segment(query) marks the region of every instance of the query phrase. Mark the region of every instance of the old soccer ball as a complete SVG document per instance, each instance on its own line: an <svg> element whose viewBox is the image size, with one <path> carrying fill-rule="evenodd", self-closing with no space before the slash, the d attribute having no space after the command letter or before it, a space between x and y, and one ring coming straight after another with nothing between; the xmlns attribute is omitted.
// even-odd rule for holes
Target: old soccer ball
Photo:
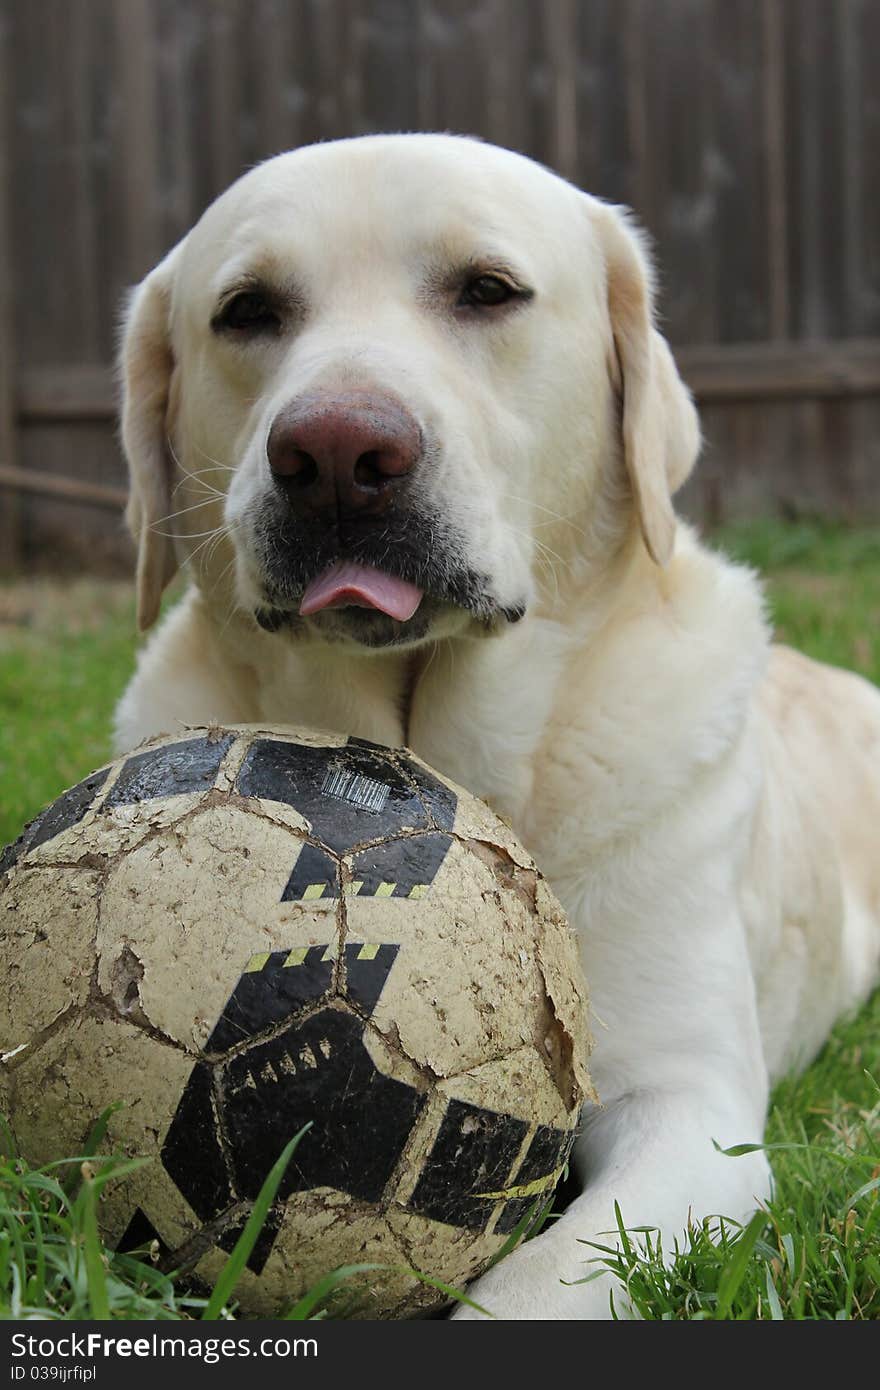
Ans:
<svg viewBox="0 0 880 1390"><path fill-rule="evenodd" d="M358 1309L369 1317L411 1316L442 1302L445 1296L407 1272L414 1268L456 1287L476 1276L553 1189L569 1153L581 1105L590 1092L584 987L570 927L531 859L489 808L404 751L313 731L232 727L193 729L154 741L85 778L35 819L0 861L2 980L0 986L0 1100L23 1155L40 1164L74 1152L109 1101L125 1103L111 1118L104 1149L154 1159L110 1188L101 1208L106 1238L125 1249L156 1239L166 1264L211 1282L236 1241L263 1181L288 1140L309 1121L235 1295L247 1315L276 1316L333 1267L357 1261L383 1266L357 1282Z"/></svg>

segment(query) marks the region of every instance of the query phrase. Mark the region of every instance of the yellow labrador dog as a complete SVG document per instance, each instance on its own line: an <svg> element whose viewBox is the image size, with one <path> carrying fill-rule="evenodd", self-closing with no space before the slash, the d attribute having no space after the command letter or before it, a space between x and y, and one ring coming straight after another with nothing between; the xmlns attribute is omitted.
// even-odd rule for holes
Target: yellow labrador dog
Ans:
<svg viewBox="0 0 880 1390"><path fill-rule="evenodd" d="M117 715L119 749L184 722L299 722L411 748L507 816L549 877L579 934L597 1018L592 1071L602 1102L585 1117L575 1156L581 1193L548 1231L511 1255L473 1286L474 1299L503 1319L607 1317L611 1277L584 1284L590 1241L613 1229L616 1201L627 1224L659 1226L667 1249L692 1219L718 1213L743 1220L771 1189L764 1154L727 1158L716 1147L761 1140L770 1081L813 1056L837 1015L862 1001L877 980L880 955L880 695L865 682L771 645L755 576L706 549L675 516L670 497L690 473L700 446L696 412L652 319L652 276L643 244L626 215L516 154L456 136L394 135L325 143L269 159L230 188L132 295L123 339L124 437L132 484L129 520L137 541L140 626L155 622L164 585L185 564L191 587L148 644Z"/></svg>

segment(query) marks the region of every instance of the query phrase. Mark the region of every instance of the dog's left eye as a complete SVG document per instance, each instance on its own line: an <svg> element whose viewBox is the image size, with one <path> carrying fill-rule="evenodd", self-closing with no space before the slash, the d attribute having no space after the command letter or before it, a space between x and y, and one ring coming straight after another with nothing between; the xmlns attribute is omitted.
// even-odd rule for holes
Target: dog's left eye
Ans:
<svg viewBox="0 0 880 1390"><path fill-rule="evenodd" d="M251 334L277 332L281 325L280 316L266 295L259 291L244 291L235 295L224 304L212 321L215 331L230 330Z"/></svg>
<svg viewBox="0 0 880 1390"><path fill-rule="evenodd" d="M464 286L459 301L459 307L492 308L506 303L514 299L523 297L523 291L499 275L484 273L471 278Z"/></svg>

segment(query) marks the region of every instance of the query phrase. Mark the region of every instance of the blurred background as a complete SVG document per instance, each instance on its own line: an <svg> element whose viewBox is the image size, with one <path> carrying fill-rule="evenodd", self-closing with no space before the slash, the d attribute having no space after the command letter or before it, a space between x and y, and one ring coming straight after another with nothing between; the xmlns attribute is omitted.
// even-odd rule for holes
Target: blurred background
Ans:
<svg viewBox="0 0 880 1390"><path fill-rule="evenodd" d="M0 253L7 270L0 313L0 553L6 573L64 567L106 574L129 572L131 555L120 521L124 471L115 433L112 359L122 296L192 224L211 200L250 165L284 149L321 139L382 130L448 130L474 134L534 156L592 192L631 206L654 239L661 272L663 325L701 407L707 446L682 508L709 525L752 516L863 518L880 514L880 8L876 0L4 0L0 57Z"/></svg>
<svg viewBox="0 0 880 1390"><path fill-rule="evenodd" d="M662 325L700 405L707 447L679 505L707 531L768 575L774 616L781 634L814 654L880 677L880 13L880 0L0 0L0 434L0 746L7 831L107 754L112 709L136 658L131 600L132 549L121 520L126 478L116 432L113 354L124 290L141 278L236 176L264 157L313 140L386 130L446 130L475 134L538 158L593 193L631 206L654 240L660 271Z"/></svg>

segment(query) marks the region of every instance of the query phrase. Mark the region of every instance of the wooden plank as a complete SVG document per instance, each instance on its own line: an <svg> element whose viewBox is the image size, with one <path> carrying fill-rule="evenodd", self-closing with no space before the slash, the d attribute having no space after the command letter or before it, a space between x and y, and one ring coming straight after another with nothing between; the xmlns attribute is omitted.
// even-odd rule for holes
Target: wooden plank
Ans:
<svg viewBox="0 0 880 1390"><path fill-rule="evenodd" d="M852 460L853 490L857 497L864 499L878 496L880 492L880 395L857 400L850 403L850 425L852 433Z"/></svg>
<svg viewBox="0 0 880 1390"><path fill-rule="evenodd" d="M704 34L706 60L702 66L705 112L696 117L702 133L700 144L700 203L713 210L701 238L706 243L693 267L700 297L711 298L711 310L702 312L700 341L748 342L770 338L769 307L773 274L767 252L767 180L760 122L765 82L763 70L764 57L760 41L764 0L711 0L712 27Z"/></svg>
<svg viewBox="0 0 880 1390"><path fill-rule="evenodd" d="M553 74L552 93L550 106L551 118L552 144L546 156L554 169L565 177L576 181L579 168L576 74L577 70L576 39L576 13L574 0L556 0L553 4L540 7L542 19L545 29L545 42L549 65Z"/></svg>
<svg viewBox="0 0 880 1390"><path fill-rule="evenodd" d="M0 465L0 486L20 491L61 498L74 503L84 503L120 510L126 505L127 493L125 489L112 488L78 479L16 467Z"/></svg>
<svg viewBox="0 0 880 1390"><path fill-rule="evenodd" d="M102 365L59 365L55 367L40 367L26 368L19 373L16 403L16 411L19 421L24 424L40 421L69 422L81 420L106 420L114 417L116 412L116 395L112 369Z"/></svg>
<svg viewBox="0 0 880 1390"><path fill-rule="evenodd" d="M208 51L206 86L201 95L206 124L200 162L213 195L228 186L242 172L241 127L246 118L245 97L240 79L241 55L237 24L239 8L238 0L214 0L206 19Z"/></svg>
<svg viewBox="0 0 880 1390"><path fill-rule="evenodd" d="M765 156L764 169L766 212L766 234L769 337L777 339L785 338L789 331L789 291L790 269L788 240L787 173L788 142L786 130L784 92L786 79L782 0L764 0L761 12L761 36L763 51L763 129Z"/></svg>
<svg viewBox="0 0 880 1390"><path fill-rule="evenodd" d="M706 346L677 349L676 358L682 374L700 401L765 400L784 398L824 398L865 396L880 393L880 339L851 340L814 343L780 344L773 343Z"/></svg>
<svg viewBox="0 0 880 1390"><path fill-rule="evenodd" d="M314 80L322 86L334 88L338 94L335 119L339 124L330 126L330 133L337 137L358 135L366 129L364 113L364 84L362 54L363 38L361 18L363 0L334 0L333 4L319 5L316 20L317 69ZM420 17L418 0L414 0L414 26L418 29ZM419 117L413 111L413 128L419 128ZM421 74L416 71L416 83Z"/></svg>
<svg viewBox="0 0 880 1390"><path fill-rule="evenodd" d="M709 58L715 60L710 41L713 10L708 0L675 0L675 4L659 5L650 0L629 0L627 22L633 27L627 41L627 65L623 68L628 89L629 124L638 148L638 163L632 179L635 210L656 244L656 259L663 272L660 278L660 311L670 334L688 342L711 341L716 336L714 255L722 234L716 201L706 173L712 162L708 156L715 144L714 73Z"/></svg>
<svg viewBox="0 0 880 1390"><path fill-rule="evenodd" d="M187 232L202 208L195 205L197 166L201 165L200 152L194 151L194 135L191 118L193 106L206 104L193 75L196 50L207 40L202 16L187 14L188 7L171 0L151 0L151 17L157 57L149 66L153 76L150 100L154 102L159 135L154 188L144 190L152 203L161 205L163 213L161 239L163 251Z"/></svg>
<svg viewBox="0 0 880 1390"><path fill-rule="evenodd" d="M0 466L16 468L19 462L14 380L14 277L4 274L0 277ZM11 96L10 80L14 72L10 57L12 19L9 10L0 13L0 265L8 266L12 263L11 210L7 191L12 185L10 176ZM21 514L17 495L5 488L0 491L0 573L14 574L21 563Z"/></svg>
<svg viewBox="0 0 880 1390"><path fill-rule="evenodd" d="M412 71L394 77L390 69L378 67L379 45L378 16L386 7L363 2L370 19L365 24L365 35L370 36L370 47L365 41L362 59L365 77L364 98L368 107L370 129L406 129L408 125L429 130L488 136L490 92L485 78L488 52L493 36L489 27L495 10L483 0L476 4L469 0L421 0L417 7L410 4L399 16L411 11L416 21L411 49L402 45L399 34L395 40L402 60L410 52ZM387 109L392 123L382 120ZM405 95L405 106L400 105L401 90Z"/></svg>
<svg viewBox="0 0 880 1390"><path fill-rule="evenodd" d="M32 482L49 477L48 485L38 492L33 486L21 494L24 562L27 569L62 572L73 568L82 573L130 572L131 541L123 524L121 504L127 481L113 421L105 420L58 424L35 422L20 432L20 465ZM83 483L89 496L75 495ZM51 480L61 480L57 488Z"/></svg>
<svg viewBox="0 0 880 1390"><path fill-rule="evenodd" d="M644 214L636 183L636 172L642 162L644 146L644 90L638 65L644 53L632 44L639 41L623 0L595 0L589 5L578 5L576 12L577 31L573 43L576 59L576 87L578 138L578 183L586 190L612 202L629 204Z"/></svg>
<svg viewBox="0 0 880 1390"><path fill-rule="evenodd" d="M77 357L81 346L78 338L75 242L70 233L70 213L77 200L75 171L71 153L70 85L67 79L71 43L70 32L71 10L53 0L38 4L4 6L6 13L14 12L15 49L9 48L7 92L11 84L16 105L10 113L10 189L14 189L12 228L17 303L29 310L18 315L16 349L25 360L35 362Z"/></svg>
<svg viewBox="0 0 880 1390"><path fill-rule="evenodd" d="M485 57L485 79L487 102L485 134L492 142L525 153L529 150L529 126L527 104L524 98L529 72L529 55L527 47L524 8L531 0L486 0L486 25L488 40Z"/></svg>
<svg viewBox="0 0 880 1390"><path fill-rule="evenodd" d="M96 240L95 205L91 183L92 167L91 149L92 91L96 70L92 45L94 30L87 0L70 0L68 19L69 29L68 65L63 74L65 85L63 96L68 122L66 159L72 174L69 196L65 198L67 213L65 223L70 255L69 315L76 326L76 354L86 360L99 358L101 301L98 268L94 253Z"/></svg>
<svg viewBox="0 0 880 1390"><path fill-rule="evenodd" d="M854 288L857 298L857 311L852 314L850 331L859 334L874 334L880 332L880 209L877 172L880 167L880 103L877 99L877 56L880 51L880 5L866 2L856 12L854 23L858 22L856 41L860 59L859 117L858 136L860 155L860 176L863 181L863 193L861 198L859 235L860 263Z"/></svg>
<svg viewBox="0 0 880 1390"><path fill-rule="evenodd" d="M173 231L167 231L159 180L162 115L158 98L158 53L155 38L156 9L153 0L130 0L113 6L115 87L118 101L118 146L115 173L118 181L114 199L115 229L125 248L125 278L132 282L147 273L173 241Z"/></svg>
<svg viewBox="0 0 880 1390"><path fill-rule="evenodd" d="M846 330L844 308L844 254L841 231L841 209L844 203L842 88L851 78L842 69L838 30L835 23L837 4L821 0L787 0L785 8L786 38L790 80L786 85L786 124L791 136L788 165L790 210L796 233L792 238L792 332L799 337L814 339L842 336Z"/></svg>
<svg viewBox="0 0 880 1390"><path fill-rule="evenodd" d="M647 224L651 219L655 206L655 190L654 167L651 157L651 132L649 122L647 94L647 77L652 65L645 25L644 0L623 0L620 6L623 16L623 38L622 63L619 67L625 98L627 143L631 153L630 167L627 172L625 200Z"/></svg>
<svg viewBox="0 0 880 1390"><path fill-rule="evenodd" d="M418 100L416 59L420 16L410 0L372 0L361 10L359 56L361 65L365 128L370 131L405 131L412 128Z"/></svg>
<svg viewBox="0 0 880 1390"><path fill-rule="evenodd" d="M862 249L861 244L862 218L862 203L868 186L862 162L863 146L859 136L865 74L859 50L855 7L847 0L839 0L834 15L838 50L843 78L841 85L841 106L842 138L840 152L843 173L841 193L843 198L840 254L843 262L843 308L844 332L853 333L860 330Z"/></svg>
<svg viewBox="0 0 880 1390"><path fill-rule="evenodd" d="M298 69L299 54L291 54L289 19L297 17L303 7L281 3L277 0L252 0L247 7L251 12L248 37L252 45L258 76L255 92L255 113L257 125L257 158L261 160L297 143L297 111L306 103L306 93Z"/></svg>
<svg viewBox="0 0 880 1390"><path fill-rule="evenodd" d="M876 64L880 45L880 6L860 0L840 0L835 14L844 80L842 84L842 191L844 200L841 250L843 262L846 333L871 334L880 324L880 281L877 271L880 260L880 199L876 180L880 157L880 104L877 100Z"/></svg>

